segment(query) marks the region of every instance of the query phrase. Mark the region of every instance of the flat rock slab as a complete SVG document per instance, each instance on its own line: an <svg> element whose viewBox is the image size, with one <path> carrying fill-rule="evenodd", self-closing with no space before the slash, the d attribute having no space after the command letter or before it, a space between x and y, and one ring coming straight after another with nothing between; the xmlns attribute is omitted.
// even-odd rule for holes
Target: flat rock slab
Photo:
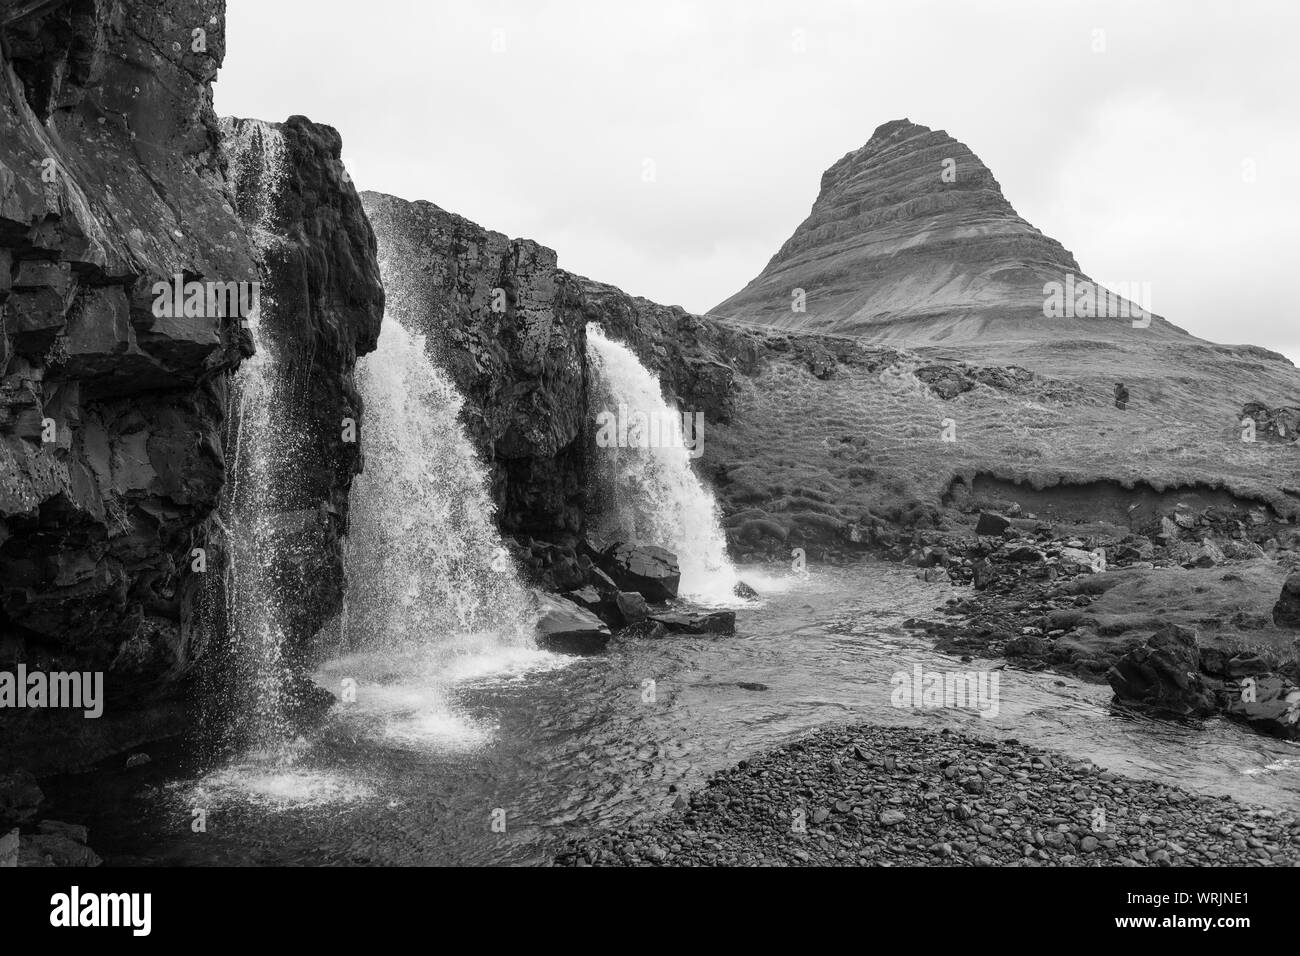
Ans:
<svg viewBox="0 0 1300 956"><path fill-rule="evenodd" d="M598 617L568 599L535 592L540 611L537 627L537 640L539 645L546 649L562 653L591 654L603 651L611 638L611 631Z"/></svg>

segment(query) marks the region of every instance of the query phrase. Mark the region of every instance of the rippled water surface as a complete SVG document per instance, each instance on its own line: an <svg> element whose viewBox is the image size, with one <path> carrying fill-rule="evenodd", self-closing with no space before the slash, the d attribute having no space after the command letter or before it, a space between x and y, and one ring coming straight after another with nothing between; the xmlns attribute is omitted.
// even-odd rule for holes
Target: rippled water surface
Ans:
<svg viewBox="0 0 1300 956"><path fill-rule="evenodd" d="M618 641L599 658L564 657L534 650L499 651L474 639L381 657L334 660L317 677L335 691L345 676L357 681L357 701L343 705L307 740L197 775L160 747L153 764L138 771L103 771L53 782L51 811L91 826L91 844L110 863L488 864L541 862L570 836L663 812L675 797L667 788L696 786L711 772L825 724L861 722L949 727L1037 744L1089 758L1113 770L1276 807L1300 806L1300 748L1217 721L1197 729L1112 714L1108 688L1050 674L1000 670L998 715L985 718L973 710L894 707L892 676L898 671L965 671L987 663L960 664L900 628L906 617L930 614L947 594L895 567L869 564L845 569L818 569L805 578L744 571L764 599L739 609L737 636ZM193 833L194 809L206 812L206 833Z"/></svg>

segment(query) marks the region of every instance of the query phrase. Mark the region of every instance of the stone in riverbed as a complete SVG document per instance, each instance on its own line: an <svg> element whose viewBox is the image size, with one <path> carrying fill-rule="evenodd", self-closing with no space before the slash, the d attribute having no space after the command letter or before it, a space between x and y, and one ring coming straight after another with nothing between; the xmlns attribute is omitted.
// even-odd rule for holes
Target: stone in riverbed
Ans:
<svg viewBox="0 0 1300 956"><path fill-rule="evenodd" d="M609 642L611 635L609 628L591 612L564 598L538 593L536 595L539 606L540 614L537 625L537 638L539 645L549 650L566 653L587 654L601 652Z"/></svg>
<svg viewBox="0 0 1300 956"><path fill-rule="evenodd" d="M617 607L626 624L633 624L643 620L650 614L645 597L636 592L627 592L619 591L616 596Z"/></svg>
<svg viewBox="0 0 1300 956"><path fill-rule="evenodd" d="M1300 689L1292 685L1279 675L1271 675L1243 677L1240 690L1231 697L1227 710L1228 716L1252 727L1256 731L1291 740L1300 739Z"/></svg>
<svg viewBox="0 0 1300 956"><path fill-rule="evenodd" d="M601 554L598 564L622 590L639 592L650 602L668 601L676 597L680 580L680 571L676 555L660 547L630 543L617 543Z"/></svg>
<svg viewBox="0 0 1300 956"><path fill-rule="evenodd" d="M1214 698L1201 676L1199 650L1195 630L1172 624L1159 629L1145 644L1125 654L1107 673L1107 679L1115 693L1116 699L1126 704L1155 713L1183 717L1205 716L1215 712Z"/></svg>

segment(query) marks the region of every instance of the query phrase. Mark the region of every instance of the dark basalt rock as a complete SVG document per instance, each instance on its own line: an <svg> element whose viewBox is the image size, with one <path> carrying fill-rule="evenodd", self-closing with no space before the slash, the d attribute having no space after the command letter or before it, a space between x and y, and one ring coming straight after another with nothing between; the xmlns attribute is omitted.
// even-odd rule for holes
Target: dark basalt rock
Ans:
<svg viewBox="0 0 1300 956"><path fill-rule="evenodd" d="M1300 628L1300 572L1295 572L1290 575L1285 582L1280 596L1272 611L1274 623L1279 627Z"/></svg>
<svg viewBox="0 0 1300 956"><path fill-rule="evenodd" d="M538 644L544 648L562 653L591 654L604 650L611 637L610 629L591 612L565 598L535 592L540 612L537 628Z"/></svg>
<svg viewBox="0 0 1300 956"><path fill-rule="evenodd" d="M1107 673L1107 678L1119 702L1155 713L1181 717L1200 717L1210 715L1217 710L1213 694L1201 676L1200 658L1195 631L1179 625L1167 625L1154 634L1146 643L1124 655Z"/></svg>
<svg viewBox="0 0 1300 956"><path fill-rule="evenodd" d="M680 580L680 569L675 555L661 547L631 543L619 543L610 547L600 558L599 565L623 591L633 591L642 595L647 601L656 602L668 601L676 597Z"/></svg>
<svg viewBox="0 0 1300 956"><path fill-rule="evenodd" d="M190 573L191 551L202 544L226 474L220 439L229 374L241 357L237 317L168 319L154 316L152 284L180 273L191 280L233 282L257 279L248 241L227 194L209 85L224 57L224 4L218 0L172 0L161 17L157 5L136 0L85 0L49 6L8 26L0 62L0 402L0 630L22 660L40 659L45 667L106 670L104 731L123 709L136 708L175 688L197 656L192 617L201 576ZM29 758L12 745L0 749L0 765ZM206 52L191 51L191 29L206 30ZM69 754L47 747L35 756L57 763ZM43 723L53 733L55 716Z"/></svg>

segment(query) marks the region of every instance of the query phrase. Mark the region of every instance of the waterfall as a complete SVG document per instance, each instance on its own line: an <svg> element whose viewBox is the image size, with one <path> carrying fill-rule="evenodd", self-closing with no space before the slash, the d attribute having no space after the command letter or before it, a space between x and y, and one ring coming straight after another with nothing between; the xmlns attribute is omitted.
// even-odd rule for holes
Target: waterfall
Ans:
<svg viewBox="0 0 1300 956"><path fill-rule="evenodd" d="M607 338L599 325L587 325L587 356L593 372L592 413L603 413L630 424L617 443L602 443L595 449L598 495L605 507L600 531L609 537L657 545L677 553L681 574L680 594L707 603L728 603L735 600L736 571L726 555L726 542L716 501L692 469L691 454L683 441L682 415L664 398L659 379L641 363L627 346Z"/></svg>
<svg viewBox="0 0 1300 956"><path fill-rule="evenodd" d="M287 713L294 702L285 646L285 607L294 597L276 585L276 567L285 557L277 504L294 496L294 461L304 439L284 404L280 367L273 342L261 332L262 310L275 308L269 295L260 295L258 308L244 320L256 346L254 355L242 362L233 382L226 451L230 475L219 510L227 553L224 607L226 670L233 717L254 747L279 744L289 733ZM286 146L280 133L268 124L257 124L247 137L226 137L230 149L231 171L239 205L262 260L278 240L271 229L278 197L286 176Z"/></svg>
<svg viewBox="0 0 1300 956"><path fill-rule="evenodd" d="M317 673L317 681L336 692L343 688L343 706L337 713L355 735L379 738L391 745L439 749L475 747L491 741L496 729L461 710L456 686L470 679L506 677L563 663L535 645L536 608L496 530L486 471L458 419L464 399L429 357L424 336L407 330L389 310L383 323L377 350L359 360L356 373L366 412L360 433L364 468L352 486L349 531L343 546L348 600L335 633L335 654Z"/></svg>
<svg viewBox="0 0 1300 956"><path fill-rule="evenodd" d="M349 598L344 633L348 647L410 647L482 634L486 640L519 647L532 636L530 602L496 530L486 471L458 420L464 399L430 359L423 338L386 315L376 351L359 360L358 381L365 409L361 441L365 469L353 484L350 526L344 553Z"/></svg>

